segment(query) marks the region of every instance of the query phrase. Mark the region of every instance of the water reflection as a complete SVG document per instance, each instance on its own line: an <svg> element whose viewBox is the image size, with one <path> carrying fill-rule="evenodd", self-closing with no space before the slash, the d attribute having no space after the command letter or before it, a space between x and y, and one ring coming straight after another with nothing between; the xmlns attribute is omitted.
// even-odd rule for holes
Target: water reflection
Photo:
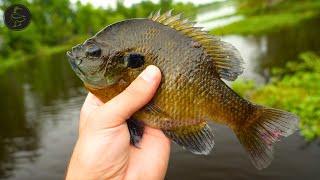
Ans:
<svg viewBox="0 0 320 180"><path fill-rule="evenodd" d="M284 65L288 60L295 60L297 56L300 52L309 51L315 51L320 53L320 35L319 37L320 30L319 26L320 18L314 19L306 22L302 25L298 27L287 30L283 30L269 34L263 37L267 39L267 51L261 55L261 69L269 69L275 66L280 67Z"/></svg>
<svg viewBox="0 0 320 180"><path fill-rule="evenodd" d="M212 126L215 133L215 147L209 156L195 156L188 152L184 151L175 145L171 154L167 176L167 179L201 180L214 179L227 179L246 180L251 179L268 180L273 179L290 180L313 179L319 179L320 175L318 168L320 164L319 160L320 158L319 146L315 143L311 144L308 148L304 149L301 148L305 143L302 137L297 133L290 136L284 141L276 144L275 149L275 155L272 164L267 168L260 171L254 168L250 161L248 156L232 131L225 126L217 125L216 124Z"/></svg>
<svg viewBox="0 0 320 180"><path fill-rule="evenodd" d="M1 99L0 106L1 121L0 132L0 177L6 177L10 176L13 170L22 162L34 162L37 157L41 155L38 151L42 137L41 133L43 126L43 119L39 117L44 111L45 107L59 100L69 99L75 95L79 96L79 92L81 84L70 70L67 61L61 61L65 57L60 55L56 55L41 61L34 60L1 76L0 81L0 95ZM57 113L56 110L51 108L50 111L44 112L48 115Z"/></svg>
<svg viewBox="0 0 320 180"><path fill-rule="evenodd" d="M205 30L210 30L210 29L226 25L243 19L244 17L241 15L232 15L236 13L236 7L232 5L226 5L224 6L223 6L213 10L201 13L196 17L197 25L199 27L204 27Z"/></svg>
<svg viewBox="0 0 320 180"><path fill-rule="evenodd" d="M0 176L8 176L10 171L15 167L15 152L26 151L26 153L20 155L21 157L23 156L32 160L36 153L32 153L38 146L38 142L39 138L37 134L36 129L37 124L32 122L28 121L26 117L27 111L25 104L24 87L15 76L10 76L0 79L1 86L0 91L1 96L0 111L2 122L1 120L0 133Z"/></svg>
<svg viewBox="0 0 320 180"><path fill-rule="evenodd" d="M81 105L84 99L85 94L80 81L71 70L63 52L49 57L39 57L1 76L0 81L0 113L1 117L0 134L0 178L23 179L63 179L65 168L77 134L77 122ZM278 178L291 180L299 177L313 178L320 177L318 169L320 156L319 147L313 144L302 150L300 147L306 143L298 132L277 146L275 160L267 170L257 171L251 164L246 154L233 133L226 126L213 126L216 133L216 149L208 156L195 156L179 148L174 146L167 175L168 179L206 179L210 178L227 179L246 179L250 177L262 179ZM315 22L308 22L300 28L285 30L262 36L251 36L247 37L237 36L228 36L222 38L232 43L240 50L246 62L246 68L245 73L242 77L262 82L266 81L268 77L268 71L271 67L283 65L286 60L294 59L298 53L307 50L320 50L319 31Z"/></svg>
<svg viewBox="0 0 320 180"><path fill-rule="evenodd" d="M245 79L252 79L259 83L263 83L267 82L270 78L270 70L274 67L283 67L287 61L292 61L297 60L297 56L302 52L307 51L314 51L320 53L320 38L319 36L320 30L318 26L318 22L320 22L320 19L313 19L306 22L299 27L281 30L268 34L260 36L226 36L222 38L224 40L236 46L239 50L244 59L245 63L245 72L241 77Z"/></svg>

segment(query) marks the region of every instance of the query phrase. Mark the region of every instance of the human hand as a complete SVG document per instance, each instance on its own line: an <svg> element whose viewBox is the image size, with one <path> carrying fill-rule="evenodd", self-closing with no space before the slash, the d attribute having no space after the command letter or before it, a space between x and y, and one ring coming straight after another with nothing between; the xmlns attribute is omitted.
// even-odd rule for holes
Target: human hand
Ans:
<svg viewBox="0 0 320 180"><path fill-rule="evenodd" d="M139 148L130 145L130 137L126 121L132 114L141 108L150 101L156 91L161 79L161 74L158 68L154 66L148 66L128 88L105 104L92 94L89 93L81 110L79 128L79 136L72 155L67 172L66 179L133 179L164 179L168 164L170 149L170 141L160 130L149 127L145 127L143 137L139 143Z"/></svg>

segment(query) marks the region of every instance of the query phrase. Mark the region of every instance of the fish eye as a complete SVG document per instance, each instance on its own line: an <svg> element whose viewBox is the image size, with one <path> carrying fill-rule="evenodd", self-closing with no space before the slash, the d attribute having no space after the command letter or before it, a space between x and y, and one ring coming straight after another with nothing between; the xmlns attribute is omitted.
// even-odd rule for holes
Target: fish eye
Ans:
<svg viewBox="0 0 320 180"><path fill-rule="evenodd" d="M85 52L86 56L95 57L100 57L101 55L101 51L100 47L94 44L92 44L87 47Z"/></svg>
<svg viewBox="0 0 320 180"><path fill-rule="evenodd" d="M128 67L132 68L136 68L140 67L144 64L145 60L144 62L144 56L142 54L136 53L131 53L127 55L126 55L124 59L127 64Z"/></svg>

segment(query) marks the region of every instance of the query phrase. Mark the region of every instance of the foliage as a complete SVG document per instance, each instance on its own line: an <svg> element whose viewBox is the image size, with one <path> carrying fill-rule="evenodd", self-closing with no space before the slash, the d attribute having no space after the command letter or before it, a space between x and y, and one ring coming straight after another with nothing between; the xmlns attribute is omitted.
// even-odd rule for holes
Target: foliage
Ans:
<svg viewBox="0 0 320 180"><path fill-rule="evenodd" d="M234 34L251 35L256 34L254 35L269 33L267 32L274 31L278 31L286 27L292 27L300 23L305 20L315 16L314 12L309 12L311 13L297 14L292 14L288 13L288 14L283 13L278 15L265 15L255 16L233 23L229 25L217 28L212 30L211 33L218 35Z"/></svg>
<svg viewBox="0 0 320 180"><path fill-rule="evenodd" d="M174 9L176 13L183 12L185 16L193 18L196 15L197 7L191 3L175 3L171 0L162 0L158 3L154 3L150 1L143 1L130 7L123 6L123 1L119 0L115 9L109 8L99 8L95 7L90 4L82 4L79 2L72 4L67 0L0 0L0 13L10 5L16 3L25 4L30 10L32 15L32 21L28 27L22 31L12 31L5 27L3 23L0 23L0 74L4 72L8 68L16 65L29 59L33 56L41 57L39 60L45 59L44 57L54 53L68 49L73 45L83 41L107 25L125 19L139 17L146 17L153 11ZM301 133L308 139L312 139L320 135L320 95L318 90L320 87L320 57L311 52L300 54L299 63L289 62L285 68L277 69L273 69L274 78L272 83L259 87L253 82L247 82L237 81L232 85L236 91L255 102L278 108L282 108L295 113L299 115L301 119L300 123ZM210 32L217 34L261 34L279 30L285 27L293 27L308 19L319 16L320 12L320 0L234 0L238 5L238 10L237 14L245 16L243 20L231 24L224 27L220 27ZM199 10L204 10L213 9L222 6L223 3L212 3L210 6L202 5Z"/></svg>
<svg viewBox="0 0 320 180"><path fill-rule="evenodd" d="M265 85L267 86L259 87L255 86L253 82L249 82L238 81L233 84L235 91L257 103L258 103L277 108L281 108L297 114L300 118L300 132L306 139L311 140L320 136L320 82L320 56L310 52L300 54L298 62L288 62L285 68L273 70L274 78L272 83Z"/></svg>
<svg viewBox="0 0 320 180"><path fill-rule="evenodd" d="M23 4L28 7L32 15L32 20L29 26L25 29L21 31L14 31L10 30L1 23L0 26L0 69L3 70L22 59L26 59L26 56L33 56L45 53L51 53L49 48L45 51L43 47L52 47L60 46L65 48L69 48L76 43L78 43L94 34L107 25L124 19L140 17L147 17L152 11L156 11L160 9L164 11L171 9L175 9L175 13L181 12L183 11L185 15L191 17L197 15L193 12L197 9L192 3L173 3L172 0L162 0L158 3L154 3L150 1L143 1L130 7L126 7L123 5L123 1L117 1L117 5L115 9L109 8L97 8L90 4L81 4L79 1L74 4L70 3L69 0L56 0L52 1L48 0L2 0L0 3L0 12L2 11L12 4L18 3ZM57 48L52 48L55 52Z"/></svg>
<svg viewBox="0 0 320 180"><path fill-rule="evenodd" d="M320 1L318 0L258 0L260 1L252 0L234 0L237 4L237 8L239 13L247 15L256 15L261 14L276 13L280 13L284 11L296 12L300 12L310 10L318 10Z"/></svg>
<svg viewBox="0 0 320 180"><path fill-rule="evenodd" d="M236 0L238 3L238 10L237 14L245 17L244 19L225 26L214 29L211 32L214 34L222 35L229 34L241 34L245 35L254 34L263 34L271 32L278 31L284 28L297 26L300 23L306 20L316 17L320 16L320 0L264 0L260 1L246 0Z"/></svg>

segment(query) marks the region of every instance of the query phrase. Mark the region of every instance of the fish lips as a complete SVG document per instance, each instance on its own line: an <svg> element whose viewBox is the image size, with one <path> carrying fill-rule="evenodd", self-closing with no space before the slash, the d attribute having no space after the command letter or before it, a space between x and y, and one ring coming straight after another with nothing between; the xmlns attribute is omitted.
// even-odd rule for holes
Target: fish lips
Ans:
<svg viewBox="0 0 320 180"><path fill-rule="evenodd" d="M79 45L75 47L70 51L69 51L66 53L69 60L69 62L73 70L80 78L80 79L85 80L85 73L80 69L79 65L80 65L82 61L81 57L78 56L79 52L78 54L79 51L77 50Z"/></svg>
<svg viewBox="0 0 320 180"><path fill-rule="evenodd" d="M80 68L80 64L82 63L82 59L85 58L81 53L82 52L80 48L82 48L81 45L77 45L79 46L75 46L71 51L67 51L67 53L66 54L69 60L69 62L73 70L76 74L85 84L90 85L90 87L99 88L101 88L102 84L105 86L108 84L107 79L106 82L102 82L99 80L95 80L93 79Z"/></svg>
<svg viewBox="0 0 320 180"><path fill-rule="evenodd" d="M94 78L89 75L91 74L86 73L81 69L80 65L82 62L85 57L86 59L86 57L83 50L83 45L80 44L74 47L73 47L71 51L67 51L67 53L66 54L69 60L69 62L73 70L82 81L86 84L91 86L92 87L97 88L106 87L115 84L121 78L119 77L112 76L112 78L107 78L99 80L95 79Z"/></svg>

